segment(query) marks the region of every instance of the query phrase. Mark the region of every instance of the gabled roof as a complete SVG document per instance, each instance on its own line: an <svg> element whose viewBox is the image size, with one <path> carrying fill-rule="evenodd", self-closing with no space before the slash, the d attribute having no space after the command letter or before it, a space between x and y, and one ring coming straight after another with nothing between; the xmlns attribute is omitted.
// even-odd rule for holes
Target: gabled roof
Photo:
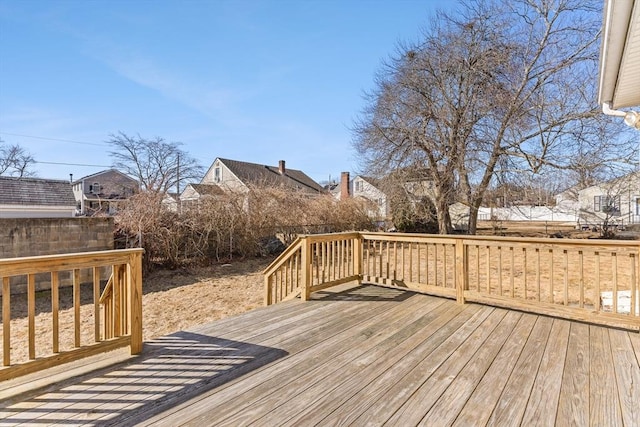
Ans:
<svg viewBox="0 0 640 427"><path fill-rule="evenodd" d="M278 166L271 166L220 158L218 158L233 174L245 184L254 185L283 185L289 188L310 192L322 193L325 190L317 183L303 172L299 170L285 168L284 175L280 174Z"/></svg>
<svg viewBox="0 0 640 427"><path fill-rule="evenodd" d="M195 192L202 196L207 195L223 195L224 192L219 186L211 184L196 184L192 183L188 185L193 188Z"/></svg>
<svg viewBox="0 0 640 427"><path fill-rule="evenodd" d="M629 186L636 189L636 191L640 191L640 171L632 171L632 172L604 181L599 182L595 184L584 188L578 191L578 193L590 190L596 188L613 188L611 187ZM634 182L637 185L633 186Z"/></svg>
<svg viewBox="0 0 640 427"><path fill-rule="evenodd" d="M61 206L68 206L75 207L76 203L70 181L33 178L26 178L0 177L0 204L13 205Z"/></svg>
<svg viewBox="0 0 640 427"><path fill-rule="evenodd" d="M367 182L374 187L378 188L379 190L382 183L382 179L367 176L359 175L354 178L354 180L358 178L359 178Z"/></svg>
<svg viewBox="0 0 640 427"><path fill-rule="evenodd" d="M133 182L137 183L137 180L126 174L116 169L111 168L106 170L100 171L83 177L76 180L71 184L74 184L79 183L85 180L88 180L93 179L101 175L108 173L114 173L118 174L127 179L132 181Z"/></svg>

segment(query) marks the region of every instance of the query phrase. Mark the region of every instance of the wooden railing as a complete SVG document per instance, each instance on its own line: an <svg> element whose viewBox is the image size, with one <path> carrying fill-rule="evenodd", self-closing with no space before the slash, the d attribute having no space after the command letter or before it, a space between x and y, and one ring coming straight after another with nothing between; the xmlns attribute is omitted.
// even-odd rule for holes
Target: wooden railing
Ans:
<svg viewBox="0 0 640 427"><path fill-rule="evenodd" d="M341 234L327 234L304 236L300 237L291 245L264 271L265 283L265 301L267 305L287 300L300 296L303 300L307 300L311 292L359 279L361 267L361 247L359 235L355 233L343 233Z"/></svg>
<svg viewBox="0 0 640 427"><path fill-rule="evenodd" d="M517 238L474 236L448 236L390 233L349 233L341 234L302 237L296 251L299 258L311 257L312 261L290 263L290 257L286 252L277 261L279 271L287 265L287 277L313 278L296 282L294 294L307 299L309 292L349 281L354 281L402 288L455 299L461 303L470 301L577 320L640 330L640 242L636 241ZM319 287L317 281L322 272L340 271L346 260L334 255L318 259L318 244L328 250L320 250L321 254L335 254L336 247L349 255L347 264L353 268L348 273L327 277ZM279 293L274 293L273 265L265 271L272 273L272 279L267 280L268 304L280 301Z"/></svg>
<svg viewBox="0 0 640 427"><path fill-rule="evenodd" d="M142 249L120 250L5 259L0 259L0 278L2 282L2 354L3 366L0 370L0 381L8 379L128 345L132 355L142 352ZM12 300L26 299L26 317L19 313L12 317ZM12 349L25 348L27 355L16 363L12 360ZM11 295L11 286L18 286L26 281L26 294ZM83 288L92 300L92 308L82 307L82 292ZM69 291L70 295L69 308L61 307L61 293ZM24 330L12 330L12 324L24 326ZM36 282L46 289L36 292ZM62 286L65 279L69 281L70 287ZM101 286L106 279L107 283L101 295Z"/></svg>

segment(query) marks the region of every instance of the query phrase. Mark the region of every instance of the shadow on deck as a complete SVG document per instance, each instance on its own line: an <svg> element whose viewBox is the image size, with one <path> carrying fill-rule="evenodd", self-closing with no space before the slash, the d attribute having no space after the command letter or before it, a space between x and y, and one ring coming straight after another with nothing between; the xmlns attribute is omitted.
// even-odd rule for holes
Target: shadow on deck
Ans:
<svg viewBox="0 0 640 427"><path fill-rule="evenodd" d="M1 423L123 425L264 425L568 425L640 425L640 334L631 332L475 304L460 305L451 300L376 286L345 287L341 290L316 292L310 302L290 301L215 322L146 343L142 357L3 402L0 411Z"/></svg>
<svg viewBox="0 0 640 427"><path fill-rule="evenodd" d="M25 422L34 425L47 425L61 422L66 425L121 425L143 420L235 379L287 355L283 350L190 332L181 331L146 343L143 354L129 362L106 368L42 389L6 400L0 410L0 425L14 425Z"/></svg>

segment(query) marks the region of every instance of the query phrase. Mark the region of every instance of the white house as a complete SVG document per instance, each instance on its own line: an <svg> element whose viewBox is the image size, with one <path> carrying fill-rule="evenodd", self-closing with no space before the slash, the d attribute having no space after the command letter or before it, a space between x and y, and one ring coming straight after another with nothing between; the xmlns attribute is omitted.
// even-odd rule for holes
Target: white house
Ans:
<svg viewBox="0 0 640 427"><path fill-rule="evenodd" d="M31 178L0 177L0 218L40 218L73 217L75 213L76 203L69 181Z"/></svg>
<svg viewBox="0 0 640 427"><path fill-rule="evenodd" d="M373 178L360 175L351 180L349 172L342 172L340 184L331 190L331 193L336 199L343 200L350 197L363 199L369 202L368 216L382 222L390 217L390 209L387 195L382 191L381 187L380 180Z"/></svg>
<svg viewBox="0 0 640 427"><path fill-rule="evenodd" d="M225 194L222 188L213 184L196 184L192 183L187 185L179 197L182 207L193 207L197 206L199 202L205 199L223 195Z"/></svg>
<svg viewBox="0 0 640 427"><path fill-rule="evenodd" d="M640 172L633 172L618 178L583 189L578 192L579 218L579 224L593 225L607 223L624 225L629 224L640 224Z"/></svg>

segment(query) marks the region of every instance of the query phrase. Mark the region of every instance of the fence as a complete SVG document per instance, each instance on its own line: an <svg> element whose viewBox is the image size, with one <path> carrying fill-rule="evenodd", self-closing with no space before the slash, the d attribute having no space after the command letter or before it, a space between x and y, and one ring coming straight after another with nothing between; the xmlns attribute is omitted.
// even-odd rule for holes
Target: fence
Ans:
<svg viewBox="0 0 640 427"><path fill-rule="evenodd" d="M640 243L632 241L520 238L469 236L443 236L391 233L351 233L302 237L265 271L266 304L270 304L299 295L308 300L310 292L350 281L397 287L455 299L462 303L469 301L631 329L640 329L640 288L638 279Z"/></svg>

